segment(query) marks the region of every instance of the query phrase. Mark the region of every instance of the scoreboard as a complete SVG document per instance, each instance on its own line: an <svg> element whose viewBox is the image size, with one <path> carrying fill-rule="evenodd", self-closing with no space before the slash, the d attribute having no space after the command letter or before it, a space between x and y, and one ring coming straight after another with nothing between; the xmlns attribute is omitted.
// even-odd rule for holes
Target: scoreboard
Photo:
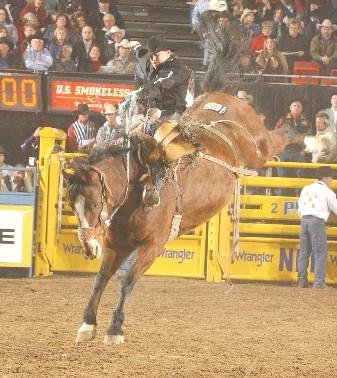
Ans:
<svg viewBox="0 0 337 378"><path fill-rule="evenodd" d="M32 112L37 113L42 111L42 98L41 75L37 74L26 74L6 72L2 71L0 74L0 110L11 111L15 111Z"/></svg>

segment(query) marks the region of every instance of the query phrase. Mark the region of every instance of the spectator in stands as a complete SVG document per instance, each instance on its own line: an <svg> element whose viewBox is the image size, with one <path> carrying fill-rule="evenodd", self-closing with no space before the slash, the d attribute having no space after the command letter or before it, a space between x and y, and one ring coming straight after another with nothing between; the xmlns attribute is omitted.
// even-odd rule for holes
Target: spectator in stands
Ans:
<svg viewBox="0 0 337 378"><path fill-rule="evenodd" d="M54 37L52 41L49 45L49 50L54 60L56 59L58 55L61 48L65 45L69 45L68 36L68 32L66 28L64 27L58 27L54 32Z"/></svg>
<svg viewBox="0 0 337 378"><path fill-rule="evenodd" d="M323 21L325 17L324 18L324 13L322 7L321 1L319 0L310 0L308 3L307 9L305 13L302 18L305 24L304 29L304 33L306 37L309 41L313 38L319 28L319 26Z"/></svg>
<svg viewBox="0 0 337 378"><path fill-rule="evenodd" d="M281 36L278 46L280 51L285 55L288 65L290 71L294 70L293 69L294 62L299 61L304 61L308 60L309 54L309 45L308 41L305 36L300 34L300 21L293 19L291 19L288 24L288 28L289 32Z"/></svg>
<svg viewBox="0 0 337 378"><path fill-rule="evenodd" d="M242 52L240 56L240 66L239 64L240 69L240 73L245 74L258 74L258 70L257 69L254 61L249 51L245 51L247 52ZM243 76L242 80L247 81L254 81L256 80L256 76Z"/></svg>
<svg viewBox="0 0 337 378"><path fill-rule="evenodd" d="M257 53L262 51L264 46L264 41L271 36L271 35L273 31L273 26L271 21L266 21L262 22L261 27L262 32L254 37L252 39L249 46L249 51L252 53Z"/></svg>
<svg viewBox="0 0 337 378"><path fill-rule="evenodd" d="M74 57L77 64L78 70L80 72L89 72L89 64L90 66L89 57L89 53L91 49L95 42L94 37L93 27L87 25L82 28L82 36L81 40L77 42L74 46Z"/></svg>
<svg viewBox="0 0 337 378"><path fill-rule="evenodd" d="M337 142L336 135L335 131L331 128L328 115L324 113L317 113L315 117L316 136L312 137L313 141L313 146L314 148L310 151L307 144L306 151L312 153L312 163L335 163L337 156Z"/></svg>
<svg viewBox="0 0 337 378"><path fill-rule="evenodd" d="M32 180L32 171L28 170L26 171L22 170L25 168L23 164L16 164L15 167L21 169L14 172L10 180L8 187L9 191L14 192L31 192L33 191Z"/></svg>
<svg viewBox="0 0 337 378"><path fill-rule="evenodd" d="M280 7L283 11L287 20L291 19L292 18L296 18L296 9L294 0L280 0Z"/></svg>
<svg viewBox="0 0 337 378"><path fill-rule="evenodd" d="M12 44L14 49L15 49L18 41L18 32L16 28L12 22L11 21L9 17L6 9L0 7L0 26L2 26L6 28L7 32L7 38Z"/></svg>
<svg viewBox="0 0 337 378"><path fill-rule="evenodd" d="M98 4L98 8L89 13L89 24L92 25L95 31L100 29L104 27L103 16L109 13L113 15L114 15L116 23L117 26L124 29L125 28L124 23L124 21L122 17L115 6L112 6L109 0L97 0Z"/></svg>
<svg viewBox="0 0 337 378"><path fill-rule="evenodd" d="M119 43L123 40L126 34L126 33L125 29L121 29L116 25L115 25L107 32L107 36L110 37L114 44Z"/></svg>
<svg viewBox="0 0 337 378"><path fill-rule="evenodd" d="M275 40L271 38L267 38L264 43L264 46L262 52L257 55L256 60L257 68L262 72L264 72L268 64L271 57L276 57L279 61L281 65L283 74L284 73L288 73L288 65L286 60L283 54L277 50L276 44Z"/></svg>
<svg viewBox="0 0 337 378"><path fill-rule="evenodd" d="M81 11L83 9L81 0L58 0L57 11L63 12L69 15L70 15L77 11Z"/></svg>
<svg viewBox="0 0 337 378"><path fill-rule="evenodd" d="M289 113L285 116L279 119L275 125L275 129L281 129L293 142L287 145L279 156L280 161L291 162L306 162L305 148L302 142L298 141L296 137L303 137L310 134L311 127L307 119L303 113L303 105L301 99L296 99L291 102L289 108ZM288 168L278 168L277 170L279 176L292 177L303 177L304 175L303 169L298 169L294 171Z"/></svg>
<svg viewBox="0 0 337 378"><path fill-rule="evenodd" d="M286 26L283 21L284 17L285 17L283 9L279 8L274 9L272 24L273 22L273 29L272 38L276 40L277 41L279 41L281 37L287 30Z"/></svg>
<svg viewBox="0 0 337 378"><path fill-rule="evenodd" d="M75 35L77 40L81 40L82 36L82 30L84 26L88 25L87 17L83 11L77 11L71 15L71 19L73 26L72 31L73 31Z"/></svg>
<svg viewBox="0 0 337 378"><path fill-rule="evenodd" d="M6 169L10 168L14 168L12 166L5 163L7 157L7 153L4 147L0 145L0 173L2 172L3 175L10 175L10 171Z"/></svg>
<svg viewBox="0 0 337 378"><path fill-rule="evenodd" d="M72 46L68 45L63 45L60 49L58 54L55 60L51 70L53 71L60 72L77 72L77 67L72 57L73 50Z"/></svg>
<svg viewBox="0 0 337 378"><path fill-rule="evenodd" d="M7 39L1 38L0 39L0 69L23 69L24 67L21 57L13 50L13 47L11 43Z"/></svg>
<svg viewBox="0 0 337 378"><path fill-rule="evenodd" d="M53 59L49 51L45 46L43 37L41 33L39 33L30 36L26 39L29 44L23 55L24 64L27 69L37 71L47 71L51 67L53 63Z"/></svg>
<svg viewBox="0 0 337 378"><path fill-rule="evenodd" d="M70 152L83 151L81 152L89 151L94 145L97 132L96 126L93 122L89 120L89 115L90 111L87 104L79 103L77 109L78 119L68 127L67 134L67 150Z"/></svg>
<svg viewBox="0 0 337 378"><path fill-rule="evenodd" d="M304 187L302 190L298 203L298 212L301 218L300 245L300 251L298 257L298 288L308 288L307 272L309 264L310 253L315 262L314 267L314 279L313 288L325 289L325 285L327 250L327 241L325 229L325 224L329 216L331 211L337 215L337 206L336 195L330 188L333 177L333 171L331 167L327 166L322 166L317 169L316 177L317 181Z"/></svg>
<svg viewBox="0 0 337 378"><path fill-rule="evenodd" d="M40 26L36 16L33 13L27 12L24 17L17 25L18 34L18 38L19 44L22 43L23 39L26 37L24 33L25 26L29 24L29 25L33 25L35 30L38 31L40 31Z"/></svg>
<svg viewBox="0 0 337 378"><path fill-rule="evenodd" d="M272 55L268 60L266 67L263 69L262 74L265 75L277 75L275 76L284 75L288 73L289 72L285 72L279 57L275 55ZM287 82L287 78L278 77L274 77L264 76L263 80L270 83L272 82L276 83Z"/></svg>
<svg viewBox="0 0 337 378"><path fill-rule="evenodd" d="M8 32L6 28L4 26L0 26L0 38L7 39L8 39Z"/></svg>
<svg viewBox="0 0 337 378"><path fill-rule="evenodd" d="M28 23L24 25L24 27L23 31L24 35L23 39L19 40L18 46L17 48L19 53L21 54L25 51L28 46L28 43L27 38L32 35L36 34L38 32L39 28L37 25Z"/></svg>
<svg viewBox="0 0 337 378"><path fill-rule="evenodd" d="M96 144L100 147L113 144L118 145L123 145L124 141L126 137L126 133L125 128L121 126L121 125L118 121L118 116L117 109L111 104L106 104L104 111L101 112L105 116L106 120L102 127L100 127L97 133L96 140Z"/></svg>
<svg viewBox="0 0 337 378"><path fill-rule="evenodd" d="M67 32L68 38L68 39L72 45L73 44L77 41L77 38L75 34L71 29L70 21L67 15L65 14L61 14L57 15L54 23L48 25L43 35L45 39L48 43L53 41L55 37L55 30L58 28L65 28Z"/></svg>
<svg viewBox="0 0 337 378"><path fill-rule="evenodd" d="M115 27L115 18L112 14L108 13L109 14L104 15L103 19L104 27L100 29L96 32L96 40L102 47L102 63L105 64L112 59L115 55L115 46L114 42L111 38L110 30L114 25Z"/></svg>
<svg viewBox="0 0 337 378"><path fill-rule="evenodd" d="M248 40L261 33L261 31L260 26L256 23L255 22L255 15L256 11L255 9L251 9L245 8L240 18L240 30L243 37Z"/></svg>
<svg viewBox="0 0 337 378"><path fill-rule="evenodd" d="M26 0L27 4L21 11L19 15L19 22L24 18L25 14L30 13L34 14L36 17L42 32L43 32L45 27L47 26L47 22L48 14L45 8L44 7L44 0Z"/></svg>
<svg viewBox="0 0 337 378"><path fill-rule="evenodd" d="M320 34L316 35L311 41L310 48L310 54L312 59L320 63L321 74L329 76L331 68L337 67L337 40L333 32L335 30L335 26L331 22L330 20L326 19L320 26Z"/></svg>
<svg viewBox="0 0 337 378"><path fill-rule="evenodd" d="M14 0L10 1L7 1L7 4L5 4L5 8L7 9L9 17L13 23L15 23L19 17L19 14L26 4L26 1L24 0Z"/></svg>
<svg viewBox="0 0 337 378"><path fill-rule="evenodd" d="M127 39L123 39L121 42L116 44L118 54L111 60L107 64L101 72L106 72L114 74L129 75L135 75L136 63L137 63L134 57L131 53L131 47L130 43Z"/></svg>
<svg viewBox="0 0 337 378"><path fill-rule="evenodd" d="M253 95L249 94L245 91L243 90L239 90L237 93L236 97L237 99L250 105L253 103L253 99L254 99Z"/></svg>
<svg viewBox="0 0 337 378"><path fill-rule="evenodd" d="M330 101L331 105L331 107L329 108L327 108L320 111L319 113L325 113L328 117L330 126L335 133L337 133L337 93L332 94Z"/></svg>
<svg viewBox="0 0 337 378"><path fill-rule="evenodd" d="M273 16L273 7L271 1L272 0L263 0L257 4L257 16L260 21L271 21Z"/></svg>
<svg viewBox="0 0 337 378"><path fill-rule="evenodd" d="M87 69L88 70L84 72L91 72L91 73L99 71L102 65L101 62L101 51L99 46L95 44L93 44L89 52L89 60Z"/></svg>

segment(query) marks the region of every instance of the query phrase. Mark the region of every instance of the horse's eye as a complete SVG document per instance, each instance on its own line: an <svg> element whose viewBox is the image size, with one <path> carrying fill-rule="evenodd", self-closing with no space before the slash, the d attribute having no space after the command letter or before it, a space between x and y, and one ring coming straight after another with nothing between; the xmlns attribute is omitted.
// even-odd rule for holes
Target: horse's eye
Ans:
<svg viewBox="0 0 337 378"><path fill-rule="evenodd" d="M98 202L94 202L90 204L90 208L94 209L98 207L99 205L99 203Z"/></svg>

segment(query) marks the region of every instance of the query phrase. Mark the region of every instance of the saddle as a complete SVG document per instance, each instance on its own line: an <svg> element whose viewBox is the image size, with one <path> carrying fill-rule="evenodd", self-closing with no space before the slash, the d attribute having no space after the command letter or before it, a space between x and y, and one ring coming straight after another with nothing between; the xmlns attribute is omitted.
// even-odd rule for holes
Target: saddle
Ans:
<svg viewBox="0 0 337 378"><path fill-rule="evenodd" d="M192 143L185 141L177 122L173 120L169 120L160 124L153 137L143 133L137 133L137 136L140 141L140 146L142 159L149 163L157 162L159 159L165 163L169 163L177 160L184 156L191 154L196 150Z"/></svg>

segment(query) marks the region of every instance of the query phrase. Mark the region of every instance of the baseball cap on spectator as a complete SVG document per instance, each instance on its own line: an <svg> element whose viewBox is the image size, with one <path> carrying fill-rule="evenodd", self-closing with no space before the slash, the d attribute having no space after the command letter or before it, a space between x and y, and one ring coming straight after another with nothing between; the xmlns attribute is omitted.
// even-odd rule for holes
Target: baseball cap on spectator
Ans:
<svg viewBox="0 0 337 378"><path fill-rule="evenodd" d="M118 47L122 47L126 49L131 49L132 47L129 41L130 40L124 39L119 43L116 43L115 46Z"/></svg>
<svg viewBox="0 0 337 378"><path fill-rule="evenodd" d="M225 0L210 0L208 10L211 11L215 11L222 12L228 9L228 8L227 4Z"/></svg>
<svg viewBox="0 0 337 378"><path fill-rule="evenodd" d="M332 23L329 19L325 19L321 24L319 24L320 29L321 27L325 27L329 28L333 30L336 30L337 26L333 24Z"/></svg>
<svg viewBox="0 0 337 378"><path fill-rule="evenodd" d="M117 33L121 33L122 37L123 38L124 38L126 33L125 29L122 29L117 26L118 25L113 25L115 26L112 26L108 33L109 34L111 35Z"/></svg>
<svg viewBox="0 0 337 378"><path fill-rule="evenodd" d="M45 43L45 40L42 34L38 32L38 33L31 35L30 34L27 38L27 42L30 43L32 43L30 42L34 39L41 40Z"/></svg>
<svg viewBox="0 0 337 378"><path fill-rule="evenodd" d="M103 111L102 112L103 115L107 115L114 114L118 111L117 110L115 106L111 104L106 104Z"/></svg>
<svg viewBox="0 0 337 378"><path fill-rule="evenodd" d="M253 9L245 8L243 11L243 12L240 18L240 21L242 24L247 15L253 13L253 14L257 12L257 10Z"/></svg>
<svg viewBox="0 0 337 378"><path fill-rule="evenodd" d="M77 111L78 115L86 115L90 113L90 111L88 105L83 103L79 103L77 107Z"/></svg>
<svg viewBox="0 0 337 378"><path fill-rule="evenodd" d="M153 51L153 54L163 51L170 50L173 52L177 50L176 49L171 43L167 41L163 41L156 46L155 47Z"/></svg>

